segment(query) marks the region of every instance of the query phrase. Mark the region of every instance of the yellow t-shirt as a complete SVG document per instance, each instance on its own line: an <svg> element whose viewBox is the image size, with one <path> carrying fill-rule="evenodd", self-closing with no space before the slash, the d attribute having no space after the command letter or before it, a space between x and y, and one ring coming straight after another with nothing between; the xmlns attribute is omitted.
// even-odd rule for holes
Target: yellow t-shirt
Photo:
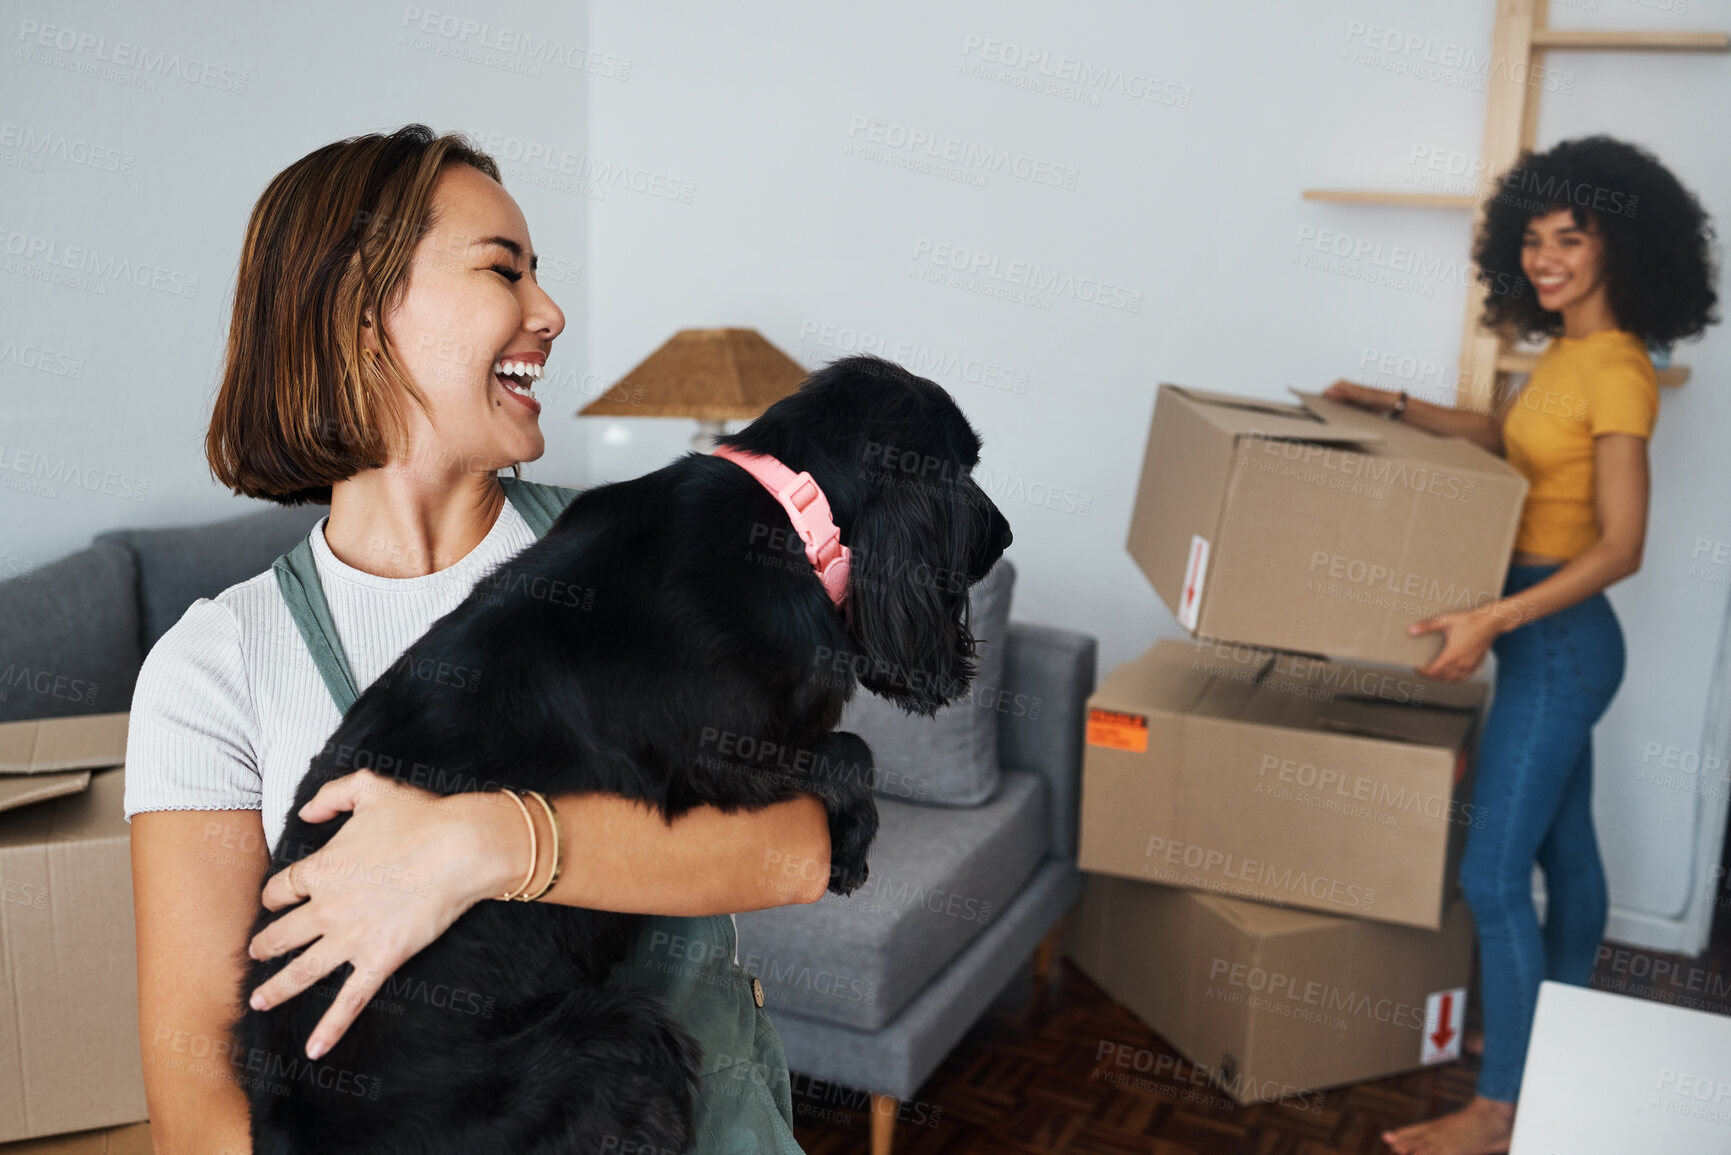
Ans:
<svg viewBox="0 0 1731 1155"><path fill-rule="evenodd" d="M1603 330L1583 338L1558 337L1542 352L1529 378L1507 410L1502 429L1507 460L1530 482L1515 545L1516 550L1567 560L1574 558L1600 537L1594 494L1594 438L1605 433L1626 433L1650 439L1658 410L1657 377L1643 342L1621 330Z"/></svg>

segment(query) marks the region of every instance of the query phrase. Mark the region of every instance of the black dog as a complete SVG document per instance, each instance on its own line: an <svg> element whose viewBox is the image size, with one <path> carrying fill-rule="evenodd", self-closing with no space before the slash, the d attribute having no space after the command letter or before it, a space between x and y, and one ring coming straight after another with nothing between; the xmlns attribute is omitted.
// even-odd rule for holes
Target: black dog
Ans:
<svg viewBox="0 0 1731 1155"><path fill-rule="evenodd" d="M671 819L699 804L754 810L807 791L826 802L832 847L831 890L844 895L864 882L877 822L870 750L857 735L833 731L856 684L927 715L964 693L974 669L966 589L990 569L1012 538L1007 522L971 477L981 442L946 391L886 361L858 356L830 364L724 444L773 457L819 482L854 561L846 599L839 609L826 594L776 497L736 463L694 452L646 476L581 493L542 540L499 567L356 701L301 783L271 866L277 871L329 842L343 819L310 826L294 814L325 783L366 764L437 768L418 783L444 795L502 785L552 794L599 790L646 802ZM639 929L640 917L550 905L488 901L474 906L391 980L488 994L491 1015L364 1012L317 1067L332 1077L248 1080L256 1153L594 1152L625 1137L649 1151L687 1147L699 1048L650 993L602 985ZM246 1011L236 1028L237 1055L305 1065L303 1044L352 969L345 965L314 988L265 1013ZM750 736L759 746L813 753L811 774L719 762L706 747L716 733ZM287 957L251 965L248 991L284 967ZM470 670L466 677L428 678L417 670Z"/></svg>

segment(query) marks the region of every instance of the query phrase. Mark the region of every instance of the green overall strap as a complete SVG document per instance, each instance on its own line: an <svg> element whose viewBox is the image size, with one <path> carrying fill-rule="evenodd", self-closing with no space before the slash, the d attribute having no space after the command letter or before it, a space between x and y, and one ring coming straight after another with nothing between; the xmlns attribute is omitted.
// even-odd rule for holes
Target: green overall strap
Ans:
<svg viewBox="0 0 1731 1155"><path fill-rule="evenodd" d="M544 537L553 524L580 491L574 489L524 481L510 477L500 477L507 497L527 524L537 539Z"/></svg>
<svg viewBox="0 0 1731 1155"><path fill-rule="evenodd" d="M280 591L306 647L340 714L346 714L358 694L324 597L309 536L303 538L293 549L276 560L272 567Z"/></svg>
<svg viewBox="0 0 1731 1155"><path fill-rule="evenodd" d="M359 694L332 619L319 577L309 535L273 563L273 571L280 591L311 658L341 714L346 714ZM578 490L500 477L506 496L538 540L544 535L563 510L577 495Z"/></svg>

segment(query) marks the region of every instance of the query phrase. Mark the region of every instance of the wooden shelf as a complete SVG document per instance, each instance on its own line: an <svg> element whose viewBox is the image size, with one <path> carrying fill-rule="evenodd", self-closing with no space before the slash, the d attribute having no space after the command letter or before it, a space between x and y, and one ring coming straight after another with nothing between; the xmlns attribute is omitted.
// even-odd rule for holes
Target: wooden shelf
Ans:
<svg viewBox="0 0 1731 1155"><path fill-rule="evenodd" d="M1504 62L1525 61L1536 68L1548 51L1731 52L1731 33L1707 31L1556 30L1548 26L1550 0L1490 0L1495 12L1490 45L1490 59ZM1536 355L1510 352L1496 335L1480 331L1478 324L1487 296L1486 286L1474 279L1466 289L1456 403L1476 411L1488 411L1499 374L1530 372ZM1486 89L1483 138L1479 153L1486 173L1508 172L1524 150L1533 149L1538 127L1539 90L1513 76ZM1339 189L1304 189L1305 201L1476 211L1496 189L1491 187L1469 195ZM1682 386L1690 377L1688 367L1675 366L1656 372L1659 384L1671 387Z"/></svg>
<svg viewBox="0 0 1731 1155"><path fill-rule="evenodd" d="M1305 189L1302 195L1305 200L1340 203L1459 209L1476 209L1480 199L1471 195L1454 195L1434 193L1412 193L1335 189Z"/></svg>
<svg viewBox="0 0 1731 1155"><path fill-rule="evenodd" d="M1537 359L1537 353L1506 351L1497 356L1496 368L1499 373L1514 373L1521 374L1530 373ZM1674 364L1666 368L1656 370L1658 385L1666 387L1675 387L1683 385L1690 377L1689 367Z"/></svg>
<svg viewBox="0 0 1731 1155"><path fill-rule="evenodd" d="M1531 46L1536 49L1657 51L1699 51L1722 52L1731 50L1731 34L1716 32L1681 32L1568 30L1534 28L1531 35Z"/></svg>

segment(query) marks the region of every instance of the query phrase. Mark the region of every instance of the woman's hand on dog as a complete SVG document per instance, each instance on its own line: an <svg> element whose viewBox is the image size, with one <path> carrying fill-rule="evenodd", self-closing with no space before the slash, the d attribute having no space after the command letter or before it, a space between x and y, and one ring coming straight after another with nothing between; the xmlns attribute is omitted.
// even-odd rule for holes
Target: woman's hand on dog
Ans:
<svg viewBox="0 0 1731 1155"><path fill-rule="evenodd" d="M528 839L518 811L495 794L471 793L442 796L363 770L326 783L299 813L302 819L315 825L349 812L348 821L323 848L269 878L262 893L263 906L273 911L293 907L250 940L249 955L267 960L304 947L300 956L251 993L250 1005L259 1011L276 1006L309 988L346 962L354 969L307 1042L306 1055L315 1060L330 1050L394 970L438 937L475 903L506 891L521 878L521 861L513 871L504 848L515 846L520 860L526 860Z"/></svg>

